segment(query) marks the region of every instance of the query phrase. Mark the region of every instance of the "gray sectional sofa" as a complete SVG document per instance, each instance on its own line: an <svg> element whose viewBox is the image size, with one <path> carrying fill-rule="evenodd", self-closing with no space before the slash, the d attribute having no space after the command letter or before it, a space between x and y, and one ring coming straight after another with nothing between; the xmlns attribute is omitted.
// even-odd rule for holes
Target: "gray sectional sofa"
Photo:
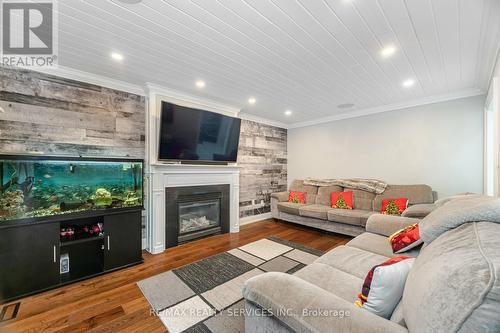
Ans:
<svg viewBox="0 0 500 333"><path fill-rule="evenodd" d="M267 273L247 280L243 292L246 302L245 326L247 333L270 332L375 333L492 333L500 331L500 200L487 197L470 197L449 201L438 207L422 220L377 214L369 217L365 232L344 245L333 249L293 275L282 273ZM425 242L421 248L404 254L416 257L407 279L402 297L391 317L386 319L354 305L368 270L394 256L387 238L392 232L417 222L419 223L421 239Z"/></svg>
<svg viewBox="0 0 500 333"><path fill-rule="evenodd" d="M280 192L271 194L271 208L272 216L277 219L309 226L328 231L354 236L361 234L365 231L366 222L370 216L380 211L383 199L405 197L409 198L409 205L419 205L414 211L422 217L434 209L433 204L436 199L436 193L427 185L389 185L383 193L378 195L367 191L345 188L338 186L318 186L304 185L302 180L294 180L291 185L289 191L306 192L306 204L289 203L288 198L289 192ZM334 209L330 208L330 192L353 191L354 205L354 210Z"/></svg>

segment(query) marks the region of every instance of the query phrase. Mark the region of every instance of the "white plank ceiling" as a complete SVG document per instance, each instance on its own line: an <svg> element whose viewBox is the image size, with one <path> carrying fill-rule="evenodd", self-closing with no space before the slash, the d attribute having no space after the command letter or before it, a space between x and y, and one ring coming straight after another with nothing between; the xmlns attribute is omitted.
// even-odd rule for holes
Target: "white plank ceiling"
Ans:
<svg viewBox="0 0 500 333"><path fill-rule="evenodd" d="M299 123L345 114L354 114L362 110L451 94L465 94L487 89L499 47L500 35L500 0L145 0L135 5L116 0L59 0L59 65L140 85L147 82L222 102L242 109L245 113L288 124ZM396 50L392 58L381 57L381 49L392 45ZM118 52L125 57L120 63L111 59L110 52ZM406 88L401 85L407 78L416 81L412 87ZM199 78L206 82L206 88L200 89L194 85ZM352 102L353 108L341 109L337 105ZM251 95L257 99L254 106L246 102ZM292 116L283 115L286 109L292 110Z"/></svg>

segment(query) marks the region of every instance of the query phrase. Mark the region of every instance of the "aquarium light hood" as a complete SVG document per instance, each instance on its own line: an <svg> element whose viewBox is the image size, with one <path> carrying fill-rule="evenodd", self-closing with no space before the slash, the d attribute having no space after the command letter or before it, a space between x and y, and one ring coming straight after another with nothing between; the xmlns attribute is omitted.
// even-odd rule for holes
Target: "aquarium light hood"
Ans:
<svg viewBox="0 0 500 333"><path fill-rule="evenodd" d="M23 152L9 152L5 154L0 154L0 156L9 156L28 157L32 156L37 158L44 157L51 159L81 159L104 160L117 160L115 159L124 160L135 160L133 161L144 160L142 159L128 156L110 155L106 155L106 157L102 157L101 155L85 155L63 154L46 154L45 152L29 151Z"/></svg>

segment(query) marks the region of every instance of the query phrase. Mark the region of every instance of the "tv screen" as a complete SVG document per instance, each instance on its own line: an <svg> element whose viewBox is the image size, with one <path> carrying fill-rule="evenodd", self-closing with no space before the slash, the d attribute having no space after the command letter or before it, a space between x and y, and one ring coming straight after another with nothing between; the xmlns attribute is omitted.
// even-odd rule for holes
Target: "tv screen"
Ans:
<svg viewBox="0 0 500 333"><path fill-rule="evenodd" d="M159 145L159 160L172 160L189 161L212 162L236 162L239 142L241 119L207 111L181 106L166 102L162 102Z"/></svg>

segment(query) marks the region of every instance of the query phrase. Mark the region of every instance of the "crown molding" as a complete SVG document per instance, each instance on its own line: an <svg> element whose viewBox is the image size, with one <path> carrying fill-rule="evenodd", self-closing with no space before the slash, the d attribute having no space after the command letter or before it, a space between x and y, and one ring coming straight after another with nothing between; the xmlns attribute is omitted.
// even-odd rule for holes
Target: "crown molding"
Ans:
<svg viewBox="0 0 500 333"><path fill-rule="evenodd" d="M335 115L289 124L254 115L244 112L239 108L210 99L200 97L164 87L153 83L148 83L144 86L138 85L83 71L59 65L57 68L32 68L31 70L104 87L117 90L144 96L150 96L155 95L166 98L169 101L185 106L202 108L206 110L216 112L243 119L281 128L290 129L316 125L322 123L354 118L391 111L463 98L476 96L486 94L486 92L478 88L473 88L445 94L431 96L406 102L392 104L341 113Z"/></svg>
<svg viewBox="0 0 500 333"><path fill-rule="evenodd" d="M29 68L32 70L46 74L53 75L77 81L83 82L100 86L130 93L138 95L145 96L145 91L142 86L133 84L123 81L117 80L107 77L87 72L82 71L60 65L55 68Z"/></svg>
<svg viewBox="0 0 500 333"><path fill-rule="evenodd" d="M123 81L112 79L108 77L95 74L59 65L57 68L29 68L32 70L38 72L96 85L143 96L147 96L153 93L160 96L165 97L171 101L188 106L202 108L232 116L239 117L243 119L287 129L288 125L283 123L241 112L239 108L212 100L188 94L159 85L151 83L147 83L144 87Z"/></svg>
<svg viewBox="0 0 500 333"><path fill-rule="evenodd" d="M391 104L365 109L357 110L347 113L341 113L336 115L314 119L309 121L300 122L294 123L288 126L289 129L311 126L335 121L365 116L374 114L420 106L442 102L463 98L471 97L486 94L483 90L476 88L472 88L451 93L431 96L411 101Z"/></svg>
<svg viewBox="0 0 500 333"><path fill-rule="evenodd" d="M255 122L266 125L287 129L289 128L289 125L284 123L265 118L253 115L248 113L242 112L240 112L239 117L241 119Z"/></svg>
<svg viewBox="0 0 500 333"><path fill-rule="evenodd" d="M205 110L219 113L234 117L238 117L241 109L233 106L210 99L201 97L171 89L151 83L146 83L146 91L151 99L158 97L163 100L187 107L198 108Z"/></svg>

